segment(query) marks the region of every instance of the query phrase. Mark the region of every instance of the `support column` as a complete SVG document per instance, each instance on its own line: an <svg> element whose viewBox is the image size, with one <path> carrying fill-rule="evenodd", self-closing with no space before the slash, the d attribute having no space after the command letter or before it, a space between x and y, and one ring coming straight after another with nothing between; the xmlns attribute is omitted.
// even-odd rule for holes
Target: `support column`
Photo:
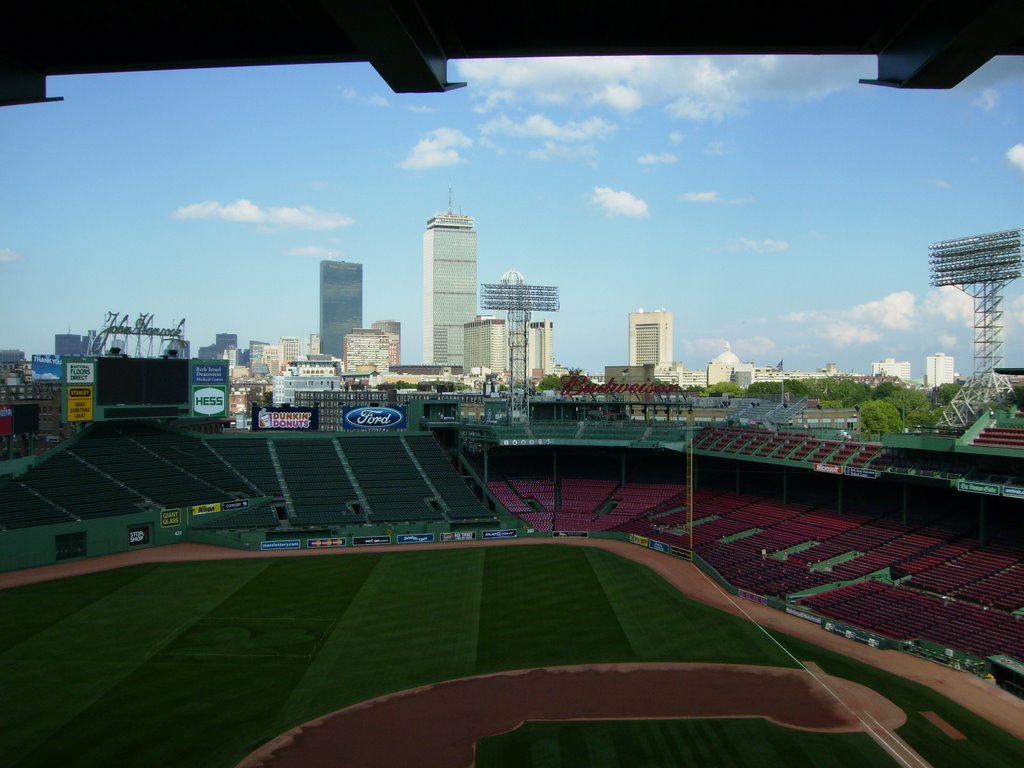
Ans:
<svg viewBox="0 0 1024 768"><path fill-rule="evenodd" d="M844 477L840 475L837 479L837 510L839 514L843 514L844 488Z"/></svg>
<svg viewBox="0 0 1024 768"><path fill-rule="evenodd" d="M734 492L738 495L741 493L740 488L740 462L735 460L734 483Z"/></svg>
<svg viewBox="0 0 1024 768"><path fill-rule="evenodd" d="M483 455L484 461L484 476L483 478L485 486L489 486L489 447L487 443L484 443Z"/></svg>
<svg viewBox="0 0 1024 768"><path fill-rule="evenodd" d="M902 486L902 522L904 525L908 525L909 507L909 487L905 482Z"/></svg>
<svg viewBox="0 0 1024 768"><path fill-rule="evenodd" d="M622 486L625 487L626 483L626 460L625 451L620 451L620 481Z"/></svg>
<svg viewBox="0 0 1024 768"><path fill-rule="evenodd" d="M552 476L553 484L557 486L558 482L558 470L557 453L557 449L554 449L552 459L553 457Z"/></svg>
<svg viewBox="0 0 1024 768"><path fill-rule="evenodd" d="M788 472L787 468L783 467L782 472L782 498L783 504L788 504Z"/></svg>
<svg viewBox="0 0 1024 768"><path fill-rule="evenodd" d="M979 542L981 546L985 546L987 543L987 531L986 527L987 507L986 498L982 494L979 498Z"/></svg>

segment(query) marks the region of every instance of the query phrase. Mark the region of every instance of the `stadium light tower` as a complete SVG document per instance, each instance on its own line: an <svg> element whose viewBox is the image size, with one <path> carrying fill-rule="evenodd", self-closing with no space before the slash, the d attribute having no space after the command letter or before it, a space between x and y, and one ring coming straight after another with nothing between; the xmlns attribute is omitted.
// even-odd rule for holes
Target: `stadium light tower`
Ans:
<svg viewBox="0 0 1024 768"><path fill-rule="evenodd" d="M529 388L528 349L529 325L532 311L550 312L559 311L559 288L551 286L535 286L526 284L525 279L518 271L510 270L503 275L499 284L481 284L481 308L487 310L507 310L510 379L508 387L508 415L510 421L529 421Z"/></svg>
<svg viewBox="0 0 1024 768"><path fill-rule="evenodd" d="M956 286L974 299L974 374L947 407L940 423L948 427L961 428L973 422L984 409L1000 404L1013 391L1007 379L994 370L1003 364L1003 288L1011 281L1021 276L1022 250L1022 229L1017 229L939 242L930 246L931 284L936 287Z"/></svg>

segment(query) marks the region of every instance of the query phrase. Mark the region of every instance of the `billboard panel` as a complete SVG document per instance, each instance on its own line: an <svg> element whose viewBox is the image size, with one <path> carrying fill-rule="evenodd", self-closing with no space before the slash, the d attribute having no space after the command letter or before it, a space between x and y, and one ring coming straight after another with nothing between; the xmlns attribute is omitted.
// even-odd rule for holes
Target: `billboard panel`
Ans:
<svg viewBox="0 0 1024 768"><path fill-rule="evenodd" d="M252 409L252 431L269 430L299 430L314 431L319 429L319 411L318 407L300 408L295 408L287 406L261 406L253 404Z"/></svg>
<svg viewBox="0 0 1024 768"><path fill-rule="evenodd" d="M66 390L66 422L86 422L94 420L93 406L94 394L94 386L69 386Z"/></svg>
<svg viewBox="0 0 1024 768"><path fill-rule="evenodd" d="M84 384L93 384L95 381L95 362L67 362L65 365L65 374L64 379L69 385Z"/></svg>
<svg viewBox="0 0 1024 768"><path fill-rule="evenodd" d="M0 436L13 435L13 407L9 405L0 405Z"/></svg>
<svg viewBox="0 0 1024 768"><path fill-rule="evenodd" d="M377 407L359 406L344 406L342 420L343 430L399 430L406 429L408 424L406 406L381 406Z"/></svg>
<svg viewBox="0 0 1024 768"><path fill-rule="evenodd" d="M228 370L227 361L219 362L203 362L193 361L191 373L191 380L193 384L226 384L228 381Z"/></svg>
<svg viewBox="0 0 1024 768"><path fill-rule="evenodd" d="M31 364L33 381L50 381L52 382L61 381L63 377L63 368L60 355L32 355Z"/></svg>
<svg viewBox="0 0 1024 768"><path fill-rule="evenodd" d="M214 417L227 415L228 399L226 386L192 386L191 408L193 416L205 416Z"/></svg>

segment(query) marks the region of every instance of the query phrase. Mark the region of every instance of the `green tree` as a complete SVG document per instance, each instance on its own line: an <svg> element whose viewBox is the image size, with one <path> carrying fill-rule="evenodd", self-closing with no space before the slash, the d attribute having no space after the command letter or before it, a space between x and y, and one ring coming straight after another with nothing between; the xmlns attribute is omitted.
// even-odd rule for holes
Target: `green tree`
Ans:
<svg viewBox="0 0 1024 768"><path fill-rule="evenodd" d="M955 396L960 390L962 385L958 383L947 383L936 387L935 396L936 406L948 406Z"/></svg>
<svg viewBox="0 0 1024 768"><path fill-rule="evenodd" d="M703 392L704 395L711 396L719 394L726 394L735 397L743 396L745 390L737 384L727 381L709 385Z"/></svg>
<svg viewBox="0 0 1024 768"><path fill-rule="evenodd" d="M860 404L860 420L862 433L874 435L901 431L901 416L895 405L885 400L870 400Z"/></svg>
<svg viewBox="0 0 1024 768"><path fill-rule="evenodd" d="M822 403L823 407L853 407L871 398L871 388L865 384L832 377L807 381L810 397L817 399Z"/></svg>
<svg viewBox="0 0 1024 768"><path fill-rule="evenodd" d="M537 391L560 390L562 386L561 377L554 374L550 374L543 377L537 385Z"/></svg>
<svg viewBox="0 0 1024 768"><path fill-rule="evenodd" d="M892 382L882 382L876 386L871 394L872 399L880 400L884 400L889 398L897 392L902 390L894 383Z"/></svg>

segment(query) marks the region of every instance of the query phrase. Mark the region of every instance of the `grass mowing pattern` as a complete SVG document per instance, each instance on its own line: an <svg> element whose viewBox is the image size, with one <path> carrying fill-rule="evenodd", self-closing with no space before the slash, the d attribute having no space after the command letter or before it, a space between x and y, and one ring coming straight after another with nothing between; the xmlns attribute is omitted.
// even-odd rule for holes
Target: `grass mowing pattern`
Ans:
<svg viewBox="0 0 1024 768"><path fill-rule="evenodd" d="M790 729L758 719L720 719L716 720L674 720L575 722L530 722L509 733L483 739L477 743L477 768L647 768L671 766L699 766L703 768L733 768L737 766L813 766L817 768L844 768L848 766L896 765L867 734L821 734Z"/></svg>
<svg viewBox="0 0 1024 768"><path fill-rule="evenodd" d="M753 625L686 599L650 570L597 549L541 546L361 554L357 556L154 564L0 592L0 724L0 753L10 768L74 766L232 766L245 754L287 728L346 705L389 692L463 676L528 666L616 661L706 661L787 666L793 663ZM915 692L913 702L923 701L971 738L970 742L944 742L943 764L1004 764L1015 739L984 723L962 725L961 710ZM227 622L247 644L282 618L303 629L299 635L277 635L263 656L172 653L195 645L196 635ZM922 733L937 741L934 727L920 718ZM232 646L232 638L217 637L213 647ZM892 678L897 692L912 684Z"/></svg>

